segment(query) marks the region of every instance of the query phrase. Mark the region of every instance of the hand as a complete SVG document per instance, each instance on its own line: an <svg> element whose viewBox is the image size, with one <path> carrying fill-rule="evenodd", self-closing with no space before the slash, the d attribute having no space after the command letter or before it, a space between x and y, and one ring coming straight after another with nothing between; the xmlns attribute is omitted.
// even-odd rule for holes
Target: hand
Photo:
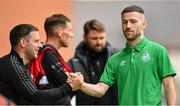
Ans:
<svg viewBox="0 0 180 106"><path fill-rule="evenodd" d="M81 73L77 72L75 73L69 73L68 76L69 76L67 80L67 81L70 85L71 86L73 91L79 90L81 88L82 84L84 81L83 82L84 78L83 75Z"/></svg>

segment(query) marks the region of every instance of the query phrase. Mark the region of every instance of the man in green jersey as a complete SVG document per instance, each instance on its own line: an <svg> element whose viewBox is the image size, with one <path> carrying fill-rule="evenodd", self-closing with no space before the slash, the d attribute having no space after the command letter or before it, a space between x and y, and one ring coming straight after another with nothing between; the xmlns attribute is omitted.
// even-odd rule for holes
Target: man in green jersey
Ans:
<svg viewBox="0 0 180 106"><path fill-rule="evenodd" d="M147 22L144 15L144 10L140 7L132 5L134 6L129 6L124 9L121 14L122 22L122 29L125 36L127 40L126 47L120 52L112 56L108 61L105 67L105 69L100 79L99 83L95 84L89 84L82 81L81 91L89 95L99 97L103 96L105 93L113 83L117 83L118 87L118 101L119 105L162 105L162 95L161 88L162 82L164 86L167 103L169 105L174 105L176 101L176 97L174 85L173 81L173 77L176 73L171 63L165 47L151 41L144 37L144 30L147 26ZM69 83L73 83L73 78L69 78ZM70 76L74 77L74 74L70 74Z"/></svg>

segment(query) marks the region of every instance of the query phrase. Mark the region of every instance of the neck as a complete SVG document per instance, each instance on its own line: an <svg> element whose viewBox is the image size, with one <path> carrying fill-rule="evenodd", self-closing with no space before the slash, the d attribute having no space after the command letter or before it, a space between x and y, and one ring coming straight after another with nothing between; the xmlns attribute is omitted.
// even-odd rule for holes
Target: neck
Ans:
<svg viewBox="0 0 180 106"><path fill-rule="evenodd" d="M136 38L136 39L132 41L128 40L127 42L131 47L135 47L144 37L144 35L142 33L141 35Z"/></svg>
<svg viewBox="0 0 180 106"><path fill-rule="evenodd" d="M56 48L57 50L61 48L61 46L58 40L56 39L47 39L46 43L47 41L47 44L49 44Z"/></svg>

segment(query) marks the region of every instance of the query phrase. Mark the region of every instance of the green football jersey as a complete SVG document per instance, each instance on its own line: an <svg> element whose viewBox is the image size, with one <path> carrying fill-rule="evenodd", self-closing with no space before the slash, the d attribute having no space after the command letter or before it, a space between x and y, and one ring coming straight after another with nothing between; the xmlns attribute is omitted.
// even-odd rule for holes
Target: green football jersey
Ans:
<svg viewBox="0 0 180 106"><path fill-rule="evenodd" d="M161 105L162 95L161 89L162 83L162 79L170 75L174 76L176 73L171 63L168 55L166 49L162 46L156 43L150 41L146 38L143 39L143 40L139 42L136 46L132 48L126 42L126 47L120 52L114 55L110 58L106 64L105 69L100 79L100 82L102 82L111 86L115 82L118 86L118 99L119 105Z"/></svg>

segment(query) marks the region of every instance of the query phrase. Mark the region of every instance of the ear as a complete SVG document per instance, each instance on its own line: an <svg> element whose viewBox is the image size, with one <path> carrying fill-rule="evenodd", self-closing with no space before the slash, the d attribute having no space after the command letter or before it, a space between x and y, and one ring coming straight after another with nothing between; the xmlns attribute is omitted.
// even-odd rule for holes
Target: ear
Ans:
<svg viewBox="0 0 180 106"><path fill-rule="evenodd" d="M25 48L27 44L27 40L26 42L25 38L21 38L20 41L20 46L23 48Z"/></svg>
<svg viewBox="0 0 180 106"><path fill-rule="evenodd" d="M63 31L61 27L59 27L59 29L58 27L56 31L58 36L60 37L62 35Z"/></svg>
<svg viewBox="0 0 180 106"><path fill-rule="evenodd" d="M147 23L146 19L143 23L144 29L146 28L148 23Z"/></svg>

